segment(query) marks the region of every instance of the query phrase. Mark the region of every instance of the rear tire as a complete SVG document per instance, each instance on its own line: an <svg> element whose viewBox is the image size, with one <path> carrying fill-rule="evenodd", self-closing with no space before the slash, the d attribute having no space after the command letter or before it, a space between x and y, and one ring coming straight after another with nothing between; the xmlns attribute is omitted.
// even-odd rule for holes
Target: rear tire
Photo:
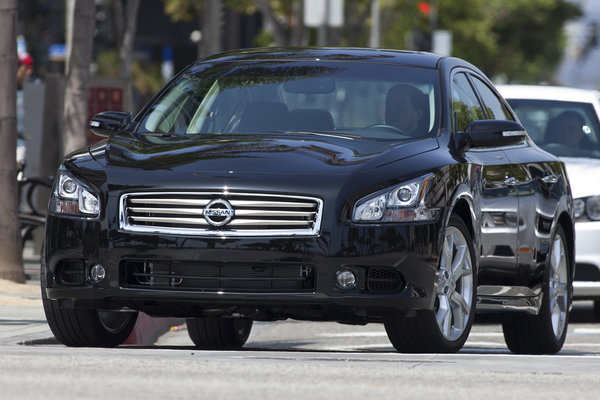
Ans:
<svg viewBox="0 0 600 400"><path fill-rule="evenodd" d="M566 236L562 227L558 226L552 242L552 247L548 259L545 272L543 298L539 314L535 316L517 316L507 317L502 324L505 341L508 347L513 353L522 354L554 354L561 350L567 334L569 312L572 296L572 282L570 278L570 271L572 271L571 258L566 243Z"/></svg>
<svg viewBox="0 0 600 400"><path fill-rule="evenodd" d="M402 315L385 318L384 323L387 334L394 347L400 352L407 353L453 353L459 351L467 340L474 318L477 281L473 244L469 231L462 219L453 213L446 228L440 265L437 276L437 295L434 310L420 310L414 318L408 318Z"/></svg>
<svg viewBox="0 0 600 400"><path fill-rule="evenodd" d="M50 328L57 340L67 346L74 347L114 347L123 343L133 330L138 314L137 312L122 312L75 308L64 308L59 301L48 299L46 293L46 268L42 251L41 282L41 296L47 321Z"/></svg>
<svg viewBox="0 0 600 400"><path fill-rule="evenodd" d="M191 318L186 320L188 333L191 339L198 348L207 349L233 349L242 347L247 340L250 334L253 322L251 319L243 318Z"/></svg>

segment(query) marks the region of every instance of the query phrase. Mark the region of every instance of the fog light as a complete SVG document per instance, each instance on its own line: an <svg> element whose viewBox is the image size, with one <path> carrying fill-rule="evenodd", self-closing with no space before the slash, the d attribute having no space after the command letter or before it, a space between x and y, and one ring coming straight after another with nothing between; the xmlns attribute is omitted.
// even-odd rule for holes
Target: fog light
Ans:
<svg viewBox="0 0 600 400"><path fill-rule="evenodd" d="M105 270L103 266L99 264L95 264L97 265L92 266L89 274L91 282L96 284L103 280L105 277Z"/></svg>
<svg viewBox="0 0 600 400"><path fill-rule="evenodd" d="M356 285L356 276L352 271L348 270L342 270L336 272L336 285L341 289L346 290L354 288Z"/></svg>

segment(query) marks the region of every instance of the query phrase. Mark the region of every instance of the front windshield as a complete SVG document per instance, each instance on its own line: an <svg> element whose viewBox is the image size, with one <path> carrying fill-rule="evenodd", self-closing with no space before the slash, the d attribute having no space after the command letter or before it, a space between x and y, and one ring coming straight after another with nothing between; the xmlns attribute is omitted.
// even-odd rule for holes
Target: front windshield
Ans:
<svg viewBox="0 0 600 400"><path fill-rule="evenodd" d="M303 62L291 61L268 61L249 63L224 62L198 65L183 74L150 108L142 118L137 132L179 134L247 134L277 132L299 132L337 134L360 137L397 140L425 136L437 131L439 120L439 92L438 75L435 70L385 64L350 62L325 62L316 60Z"/></svg>
<svg viewBox="0 0 600 400"><path fill-rule="evenodd" d="M507 99L532 139L541 147L549 152L561 157L583 157L600 158L600 126L598 118L592 104L576 102L541 100Z"/></svg>

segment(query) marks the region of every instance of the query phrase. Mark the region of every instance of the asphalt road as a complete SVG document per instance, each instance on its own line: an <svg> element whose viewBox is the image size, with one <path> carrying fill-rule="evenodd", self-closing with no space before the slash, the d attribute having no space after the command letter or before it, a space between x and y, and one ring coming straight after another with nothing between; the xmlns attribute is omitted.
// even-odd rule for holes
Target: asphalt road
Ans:
<svg viewBox="0 0 600 400"><path fill-rule="evenodd" d="M121 347L114 349L74 349L55 344L0 345L0 399L176 399L186 398L211 399L363 399L367 398L448 399L514 398L521 399L600 399L600 324L592 320L586 309L575 311L563 352L552 356L520 356L511 354L504 344L500 326L493 321L480 319L474 328L464 349L457 354L399 354L392 349L382 325L349 326L332 323L313 323L289 321L272 323L256 323L245 347L240 351L201 351L194 348L183 325L162 336L154 347Z"/></svg>

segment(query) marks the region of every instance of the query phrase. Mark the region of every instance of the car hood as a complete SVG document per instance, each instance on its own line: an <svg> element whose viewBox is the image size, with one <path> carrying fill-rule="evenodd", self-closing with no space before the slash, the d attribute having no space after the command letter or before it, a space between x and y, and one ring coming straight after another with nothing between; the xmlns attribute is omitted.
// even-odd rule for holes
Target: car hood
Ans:
<svg viewBox="0 0 600 400"><path fill-rule="evenodd" d="M347 176L435 149L439 146L435 138L408 141L401 144L397 142L368 140L330 135L296 135L292 134L270 135L232 135L228 136L204 135L158 136L121 134L114 136L102 144L90 147L90 152L95 159L106 167L107 173L118 179L117 173L126 170L151 170L158 174L176 172L182 174L224 175L230 177L249 175L309 176L336 175Z"/></svg>
<svg viewBox="0 0 600 400"><path fill-rule="evenodd" d="M600 159L567 157L561 157L561 159L565 164L572 190L573 198L580 198L595 195L600 195Z"/></svg>
<svg viewBox="0 0 600 400"><path fill-rule="evenodd" d="M121 133L90 147L90 155L101 165L107 189L112 192L147 190L199 190L271 191L325 196L346 196L360 188L367 191L380 189L386 185L392 184L403 175L412 177L423 170L422 162L399 161L440 148L436 138L425 138L399 142L369 140L330 135L312 134L228 135L203 135L157 136ZM87 172L82 178L88 181L94 178ZM81 164L86 160L78 159L72 163Z"/></svg>

